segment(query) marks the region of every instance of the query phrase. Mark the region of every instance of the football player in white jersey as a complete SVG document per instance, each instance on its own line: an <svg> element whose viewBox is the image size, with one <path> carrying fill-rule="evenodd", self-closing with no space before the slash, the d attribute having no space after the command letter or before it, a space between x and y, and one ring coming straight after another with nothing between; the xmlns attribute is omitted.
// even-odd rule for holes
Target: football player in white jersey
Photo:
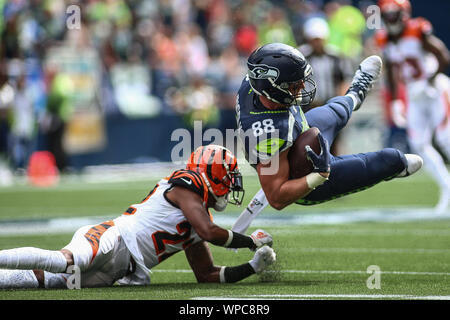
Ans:
<svg viewBox="0 0 450 320"><path fill-rule="evenodd" d="M183 250L198 282L214 282L227 283L239 281L255 273L259 273L276 260L276 255L271 247L272 237L263 230L257 230L249 236L228 230L214 224L209 208L220 211L224 210L228 202L238 204L242 203L243 193L242 177L239 171L236 158L228 149L214 145L198 147L191 156L185 169L176 171L168 177L161 180L142 202L132 205L120 217L99 224L82 227L76 231L70 243L62 249L56 251L27 247L5 250L0 251L0 288L65 288L69 277L68 268L75 264L80 270L80 287L110 286L115 283L122 285L148 285L150 281L150 269L172 255ZM230 248L247 248L256 251L252 260L237 266L215 266L207 242L219 246Z"/></svg>
<svg viewBox="0 0 450 320"><path fill-rule="evenodd" d="M376 42L383 52L387 73L387 90L390 102L393 121L399 127L406 127L409 143L412 150L423 158L425 166L438 183L441 189L440 199L435 208L438 213L450 212L450 175L439 152L433 146L433 137L442 152L450 159L450 81L443 73L450 64L450 54L444 43L432 34L432 24L424 18L411 18L411 3L407 0L380 0L379 5L385 28L376 33ZM404 86L406 94L401 91Z"/></svg>

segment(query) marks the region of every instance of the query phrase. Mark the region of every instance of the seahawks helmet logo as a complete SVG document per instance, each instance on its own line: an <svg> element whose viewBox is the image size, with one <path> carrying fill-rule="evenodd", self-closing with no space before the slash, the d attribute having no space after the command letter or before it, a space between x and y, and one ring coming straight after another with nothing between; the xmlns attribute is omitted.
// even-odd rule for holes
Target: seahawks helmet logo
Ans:
<svg viewBox="0 0 450 320"><path fill-rule="evenodd" d="M267 79L271 78L275 81L278 77L279 75L279 71L277 68L266 66L268 65L254 65L249 63L248 65L252 68L251 69L249 68L248 72L248 76L253 79L258 79L256 80L263 79Z"/></svg>
<svg viewBox="0 0 450 320"><path fill-rule="evenodd" d="M309 77L312 73L312 69L311 65L307 64L307 66L304 72L304 76L305 78Z"/></svg>

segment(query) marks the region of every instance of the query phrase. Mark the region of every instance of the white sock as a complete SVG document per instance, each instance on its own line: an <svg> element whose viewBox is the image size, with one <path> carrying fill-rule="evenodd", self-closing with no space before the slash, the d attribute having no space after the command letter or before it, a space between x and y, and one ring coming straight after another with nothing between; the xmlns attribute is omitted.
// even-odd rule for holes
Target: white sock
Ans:
<svg viewBox="0 0 450 320"><path fill-rule="evenodd" d="M0 289L9 289L32 288L38 288L39 286L38 281L33 271L31 270L10 270L0 269Z"/></svg>
<svg viewBox="0 0 450 320"><path fill-rule="evenodd" d="M448 159L450 159L450 127L447 127L442 129L438 128L435 133L436 141L437 144L441 150Z"/></svg>
<svg viewBox="0 0 450 320"><path fill-rule="evenodd" d="M349 97L353 100L353 108L351 109L355 110L355 108L359 107L359 103L360 105L358 98L354 95L356 94L349 93L345 95Z"/></svg>
<svg viewBox="0 0 450 320"><path fill-rule="evenodd" d="M67 280L66 280L70 275L71 274L53 273L45 271L44 272L44 284L45 288L67 288Z"/></svg>
<svg viewBox="0 0 450 320"><path fill-rule="evenodd" d="M0 251L0 268L7 269L14 269L27 270L38 269L56 273L66 271L67 263L65 256L59 251L46 250L32 247L22 247L24 248L19 248Z"/></svg>
<svg viewBox="0 0 450 320"><path fill-rule="evenodd" d="M450 175L440 154L430 145L424 147L422 152L419 155L423 158L425 167L438 183L442 189L450 189Z"/></svg>
<svg viewBox="0 0 450 320"><path fill-rule="evenodd" d="M268 201L262 189L260 189L252 199L249 204L244 210L238 218L234 224L231 230L239 233L243 233L247 230L251 223L268 204Z"/></svg>

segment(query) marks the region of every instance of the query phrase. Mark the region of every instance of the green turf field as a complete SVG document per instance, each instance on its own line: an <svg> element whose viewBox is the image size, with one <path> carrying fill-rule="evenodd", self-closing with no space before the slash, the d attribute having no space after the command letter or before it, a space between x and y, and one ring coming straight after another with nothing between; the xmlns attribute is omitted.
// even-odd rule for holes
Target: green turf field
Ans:
<svg viewBox="0 0 450 320"><path fill-rule="evenodd" d="M124 287L72 290L0 290L0 300L11 299L206 299L232 298L269 299L429 299L450 298L450 219L446 216L440 219L435 217L399 222L374 221L353 223L293 224L286 220L286 224L265 225L264 229L273 235L277 262L270 271L235 284L197 284L183 253L179 253L164 262L153 270L151 286L143 288ZM125 210L129 204L139 202L154 185L156 181L91 184L69 181L58 187L46 189L37 189L26 186L0 188L0 249L25 246L59 249L71 239L72 233L40 234L24 234L18 229L17 234L1 235L2 223L9 221L24 221L60 217L105 216L115 217ZM382 210L393 208L414 209L432 207L438 199L438 188L424 173L407 179L397 179L379 185L366 191L314 207L291 206L282 212L267 210L261 217L287 217L299 215L326 215L337 210L344 212L364 208ZM223 248L211 246L216 265L236 265L250 260L253 254L247 250L241 250L236 253ZM365 283L371 275L367 273L367 267L377 265L381 271L381 289L369 289ZM257 179L248 176L245 182L247 203L258 189ZM236 217L242 209L233 209L228 212L214 215L218 218L226 214ZM257 219L249 232L257 227Z"/></svg>
<svg viewBox="0 0 450 320"><path fill-rule="evenodd" d="M108 215L115 217L127 209L130 204L140 202L156 184L158 180L99 183L89 183L74 179L63 178L59 186L41 189L25 185L4 188L0 188L0 220L25 219L39 219L52 217L103 216ZM421 172L411 177L403 179L395 179L391 181L381 183L367 190L319 205L304 207L293 204L283 211L295 212L300 213L305 212L352 208L413 207L432 207L438 200L438 186L427 176ZM244 176L244 185L246 192L243 205L247 205L253 196L260 188L259 182L256 176ZM243 209L230 205L227 209L226 213L237 213Z"/></svg>

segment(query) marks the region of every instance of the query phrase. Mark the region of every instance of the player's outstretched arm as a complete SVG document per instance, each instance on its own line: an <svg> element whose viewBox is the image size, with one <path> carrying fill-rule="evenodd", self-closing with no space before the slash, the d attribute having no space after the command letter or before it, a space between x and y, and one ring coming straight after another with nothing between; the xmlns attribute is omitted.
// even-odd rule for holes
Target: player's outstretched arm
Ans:
<svg viewBox="0 0 450 320"><path fill-rule="evenodd" d="M438 67L435 73L430 77L430 81L433 81L437 74L442 73L447 69L450 64L450 53L444 42L435 36L431 34L427 35L424 35L423 40L423 46L425 50L432 53L436 58L438 62Z"/></svg>
<svg viewBox="0 0 450 320"><path fill-rule="evenodd" d="M272 166L269 164L258 163L257 170L262 189L263 189L269 203L275 209L280 210L309 194L316 187L328 179L329 172L324 171L319 174L320 170L312 173L304 177L289 180L289 171L288 150L283 151L278 157L279 164L278 171L274 174L264 174L263 168ZM326 153L322 152L323 153L309 160L321 162ZM329 157L327 161L329 162Z"/></svg>
<svg viewBox="0 0 450 320"><path fill-rule="evenodd" d="M224 266L214 266L212 255L206 241L201 241L185 249L185 253L188 261L195 275L198 282L233 283L246 278L255 273L261 272L276 260L276 253L269 247L265 246L257 250L252 260L247 263L232 267Z"/></svg>
<svg viewBox="0 0 450 320"><path fill-rule="evenodd" d="M269 234L262 230L257 230L250 236L231 231L220 227L212 222L207 211L203 205L203 200L198 194L180 186L176 186L167 195L170 201L177 205L181 210L200 238L215 245L230 248L249 248L250 250L254 250L266 244L272 245L272 238Z"/></svg>

